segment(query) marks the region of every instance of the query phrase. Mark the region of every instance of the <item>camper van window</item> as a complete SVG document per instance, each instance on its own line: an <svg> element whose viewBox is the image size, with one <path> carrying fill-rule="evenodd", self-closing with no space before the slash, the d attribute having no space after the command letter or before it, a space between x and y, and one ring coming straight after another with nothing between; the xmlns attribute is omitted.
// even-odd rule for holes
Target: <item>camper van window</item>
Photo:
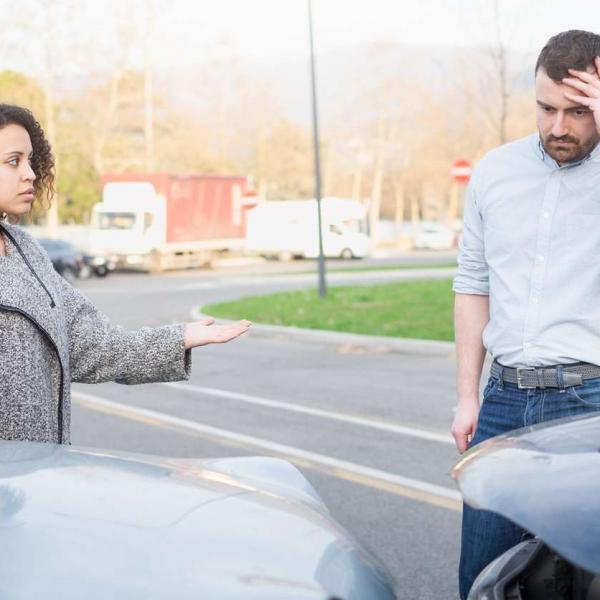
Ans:
<svg viewBox="0 0 600 600"><path fill-rule="evenodd" d="M330 227L330 232L334 233L335 234L342 235L342 231L341 230L337 225L333 224L331 224Z"/></svg>
<svg viewBox="0 0 600 600"><path fill-rule="evenodd" d="M120 213L112 212L110 213L107 212L98 214L98 229L130 229L134 227L136 217L135 213Z"/></svg>
<svg viewBox="0 0 600 600"><path fill-rule="evenodd" d="M152 227L154 219L152 213L144 213L144 232L145 232L150 228Z"/></svg>

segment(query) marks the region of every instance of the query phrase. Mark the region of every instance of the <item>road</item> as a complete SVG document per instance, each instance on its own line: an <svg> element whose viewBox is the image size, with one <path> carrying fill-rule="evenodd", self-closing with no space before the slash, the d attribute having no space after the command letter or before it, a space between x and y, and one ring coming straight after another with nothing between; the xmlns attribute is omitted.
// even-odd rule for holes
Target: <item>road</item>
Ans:
<svg viewBox="0 0 600 600"><path fill-rule="evenodd" d="M286 336L251 335L226 345L193 350L193 373L189 383L130 386L111 384L74 386L73 443L180 457L209 457L266 454L287 457L304 471L337 520L385 564L396 580L401 599L455 599L460 517L458 496L448 473L457 456L448 433L453 416L454 394L454 364L452 356L423 357L351 347L299 342ZM216 272L190 271L152 276L131 273L80 282L79 286L113 321L128 328L187 320L191 306L253 294L306 287L316 282L315 276L262 274L241 268ZM331 274L336 285L426 276L426 272Z"/></svg>

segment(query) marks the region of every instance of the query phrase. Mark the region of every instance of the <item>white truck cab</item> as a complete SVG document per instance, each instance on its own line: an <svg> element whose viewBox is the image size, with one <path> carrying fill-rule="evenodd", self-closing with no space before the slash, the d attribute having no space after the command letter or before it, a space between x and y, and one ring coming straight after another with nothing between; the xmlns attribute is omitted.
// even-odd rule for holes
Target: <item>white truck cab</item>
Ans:
<svg viewBox="0 0 600 600"><path fill-rule="evenodd" d="M95 205L92 212L90 245L92 253L110 257L118 266L144 266L153 250L160 248L165 244L165 200L157 194L153 184L145 182L114 182L105 184L103 195L103 201Z"/></svg>

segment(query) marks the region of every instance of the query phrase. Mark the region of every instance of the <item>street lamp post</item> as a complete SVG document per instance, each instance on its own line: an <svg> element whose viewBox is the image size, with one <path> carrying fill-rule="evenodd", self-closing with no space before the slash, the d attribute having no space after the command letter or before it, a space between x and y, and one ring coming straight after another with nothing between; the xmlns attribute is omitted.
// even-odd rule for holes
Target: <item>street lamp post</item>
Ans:
<svg viewBox="0 0 600 600"><path fill-rule="evenodd" d="M312 100L313 134L314 155L315 167L315 195L317 204L318 220L319 258L318 262L319 268L319 295L322 299L327 295L327 291L325 273L325 261L323 249L322 221L321 206L321 180L320 157L317 101L313 34L312 15L312 4L311 0L307 0L308 4L309 31L310 41L310 56L311 78Z"/></svg>

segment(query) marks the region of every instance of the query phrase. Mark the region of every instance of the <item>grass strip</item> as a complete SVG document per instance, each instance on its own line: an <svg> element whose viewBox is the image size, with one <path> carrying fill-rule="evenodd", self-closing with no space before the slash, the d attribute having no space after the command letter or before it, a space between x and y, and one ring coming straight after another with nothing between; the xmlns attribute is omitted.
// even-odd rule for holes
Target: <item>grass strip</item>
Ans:
<svg viewBox="0 0 600 600"><path fill-rule="evenodd" d="M248 319L257 323L336 331L372 335L450 341L454 340L453 321L453 303L452 280L406 282L363 286L330 287L326 299L320 299L316 290L286 292L263 296L253 296L234 301L203 306L203 312L215 317L231 319Z"/></svg>

